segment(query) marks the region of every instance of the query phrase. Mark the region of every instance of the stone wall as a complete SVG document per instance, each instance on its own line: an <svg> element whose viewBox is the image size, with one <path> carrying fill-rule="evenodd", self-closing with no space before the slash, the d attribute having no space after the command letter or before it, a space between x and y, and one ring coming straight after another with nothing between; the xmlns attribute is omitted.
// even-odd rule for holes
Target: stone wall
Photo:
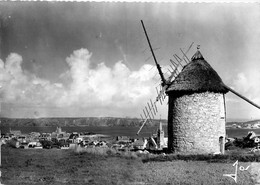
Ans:
<svg viewBox="0 0 260 185"><path fill-rule="evenodd" d="M225 115L224 94L219 93L204 92L206 93L194 93L189 95L177 96L169 95L169 102L168 125L168 148L170 151L177 152L202 153L211 153L220 152L220 144L219 139L221 136L225 139L226 132L225 129Z"/></svg>

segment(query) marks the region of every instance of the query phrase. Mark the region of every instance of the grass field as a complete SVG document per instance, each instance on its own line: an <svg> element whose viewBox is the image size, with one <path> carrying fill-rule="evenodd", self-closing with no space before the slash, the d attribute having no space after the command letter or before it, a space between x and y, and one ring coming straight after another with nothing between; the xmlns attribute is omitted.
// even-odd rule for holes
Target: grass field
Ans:
<svg viewBox="0 0 260 185"><path fill-rule="evenodd" d="M6 147L2 147L2 177L1 182L6 185L27 184L69 184L73 185L84 184L98 184L102 185L106 184L131 185L151 185L156 184L160 185L181 184L181 185L196 184L202 185L225 184L229 185L236 184L230 177L224 177L223 174L234 173L233 163L217 163L202 161L182 161L182 160L158 162L147 162L143 163L141 157L134 156L110 155L103 155L85 152L77 152L70 150L61 150L57 149L45 150L30 149L26 150L22 149L15 149ZM237 184L246 185L255 184L250 175L249 171L238 171L238 180ZM252 163L238 163L245 167Z"/></svg>

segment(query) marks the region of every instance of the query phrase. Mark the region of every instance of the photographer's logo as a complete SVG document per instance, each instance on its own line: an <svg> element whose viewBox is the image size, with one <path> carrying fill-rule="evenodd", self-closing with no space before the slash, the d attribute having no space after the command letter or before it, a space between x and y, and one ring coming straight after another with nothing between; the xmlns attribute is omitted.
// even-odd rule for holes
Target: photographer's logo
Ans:
<svg viewBox="0 0 260 185"><path fill-rule="evenodd" d="M235 173L233 174L223 174L223 176L230 177L237 183L237 178L238 164L238 160L232 165L235 166ZM248 168L251 166L250 165L245 168L242 166L239 167L240 172L241 171L245 171L249 169Z"/></svg>

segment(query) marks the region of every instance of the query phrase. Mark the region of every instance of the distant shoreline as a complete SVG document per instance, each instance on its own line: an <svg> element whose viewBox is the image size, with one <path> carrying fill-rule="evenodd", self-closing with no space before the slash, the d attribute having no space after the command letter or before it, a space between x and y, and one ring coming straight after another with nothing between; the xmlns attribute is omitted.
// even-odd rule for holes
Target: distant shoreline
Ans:
<svg viewBox="0 0 260 185"><path fill-rule="evenodd" d="M246 129L255 130L260 129L260 128L236 128L230 127L226 127L226 129L236 129L241 130L239 129L245 130Z"/></svg>

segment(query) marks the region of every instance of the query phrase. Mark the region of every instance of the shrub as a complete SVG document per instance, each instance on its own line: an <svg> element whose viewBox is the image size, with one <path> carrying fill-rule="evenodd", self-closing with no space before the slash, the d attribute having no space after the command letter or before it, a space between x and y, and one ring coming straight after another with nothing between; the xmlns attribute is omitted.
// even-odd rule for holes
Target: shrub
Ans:
<svg viewBox="0 0 260 185"><path fill-rule="evenodd" d="M106 154L111 156L112 155L116 155L117 151L115 149L109 148L106 153L108 153Z"/></svg>
<svg viewBox="0 0 260 185"><path fill-rule="evenodd" d="M78 154L87 153L95 155L100 155L104 156L109 155L116 155L117 151L114 149L113 149L106 147L98 147L88 148L84 148L80 146L78 146L75 148L75 152Z"/></svg>
<svg viewBox="0 0 260 185"><path fill-rule="evenodd" d="M18 148L19 146L19 141L18 143L17 139L13 138L11 140L7 141L7 146L14 148Z"/></svg>
<svg viewBox="0 0 260 185"><path fill-rule="evenodd" d="M128 158L134 159L138 158L138 156L136 152L126 151L117 151L116 149L105 147L99 147L87 148L83 148L79 146L77 146L74 153L81 154L87 153L100 156L105 156L109 155L110 156L114 156Z"/></svg>
<svg viewBox="0 0 260 185"><path fill-rule="evenodd" d="M232 162L238 160L242 162L256 162L260 161L260 155L258 154L249 154L238 152L234 152L232 153L223 155L219 155L199 154L170 154L165 156L159 155L153 156L149 156L148 158L144 158L141 160L145 163L148 162L157 161L155 162L172 161L176 160L193 161L198 161L217 162L225 163L228 162Z"/></svg>
<svg viewBox="0 0 260 185"><path fill-rule="evenodd" d="M129 158L134 159L138 158L137 154L134 152L128 151L124 151L126 152L121 152L121 156L126 157L124 158Z"/></svg>
<svg viewBox="0 0 260 185"><path fill-rule="evenodd" d="M39 142L41 143L43 148L47 148L48 149L52 148L53 144L53 142L52 141L44 140Z"/></svg>

